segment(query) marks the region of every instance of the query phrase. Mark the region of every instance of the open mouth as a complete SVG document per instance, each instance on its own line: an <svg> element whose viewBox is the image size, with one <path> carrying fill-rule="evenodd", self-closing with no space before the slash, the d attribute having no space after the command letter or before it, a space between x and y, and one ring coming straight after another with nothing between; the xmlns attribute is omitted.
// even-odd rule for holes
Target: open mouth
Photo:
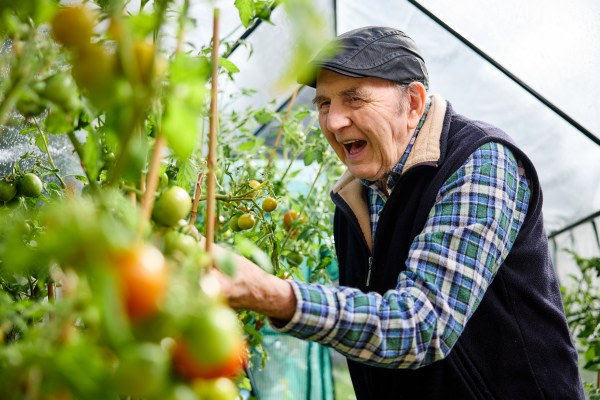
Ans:
<svg viewBox="0 0 600 400"><path fill-rule="evenodd" d="M343 143L343 144L347 152L351 155L355 154L359 152L366 146L367 142L363 140L352 140L348 141Z"/></svg>

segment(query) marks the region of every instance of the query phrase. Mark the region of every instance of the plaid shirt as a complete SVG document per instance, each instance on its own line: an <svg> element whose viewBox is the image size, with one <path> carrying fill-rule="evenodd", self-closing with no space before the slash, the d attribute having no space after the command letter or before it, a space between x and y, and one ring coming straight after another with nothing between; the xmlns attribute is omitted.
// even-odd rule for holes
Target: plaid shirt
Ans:
<svg viewBox="0 0 600 400"><path fill-rule="evenodd" d="M372 365L394 368L418 368L443 358L448 354L483 297L493 278L509 252L526 215L530 192L523 170L509 149L497 143L488 143L477 149L455 173L442 186L423 230L412 243L406 263L407 269L399 274L396 287L383 295L373 292L365 293L353 288L291 282L297 301L297 309L291 321L275 329L303 339L316 341L334 348L351 359ZM379 197L385 203L385 196L370 196L370 202ZM379 213L381 209L370 204L370 209ZM405 161L409 148L401 160Z"/></svg>

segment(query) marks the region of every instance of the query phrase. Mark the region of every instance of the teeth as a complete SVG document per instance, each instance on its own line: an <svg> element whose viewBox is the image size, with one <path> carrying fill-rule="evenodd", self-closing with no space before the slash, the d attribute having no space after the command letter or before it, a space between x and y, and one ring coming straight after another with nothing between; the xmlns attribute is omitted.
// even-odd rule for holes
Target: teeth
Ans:
<svg viewBox="0 0 600 400"><path fill-rule="evenodd" d="M342 144L347 145L347 144L351 144L360 141L358 140L350 140L342 142Z"/></svg>

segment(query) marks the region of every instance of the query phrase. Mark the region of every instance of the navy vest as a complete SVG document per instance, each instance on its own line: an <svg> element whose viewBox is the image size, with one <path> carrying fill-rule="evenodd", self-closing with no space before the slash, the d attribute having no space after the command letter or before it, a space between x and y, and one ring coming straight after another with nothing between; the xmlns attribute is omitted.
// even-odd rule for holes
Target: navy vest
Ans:
<svg viewBox="0 0 600 400"><path fill-rule="evenodd" d="M542 215L542 196L536 172L531 162L504 132L485 123L469 120L453 112L448 103L441 136L439 162L414 166L401 176L382 212L375 236L370 284L366 287L369 250L356 218L339 194L331 194L335 203L334 232L340 271L340 285L358 288L366 292L373 291L382 294L395 287L398 275L404 269L410 245L415 237L422 229L440 188L447 178L463 164L472 152L483 144L492 141L505 144L523 164L531 184L532 195L526 219L509 254L449 355L444 359L414 370L379 368L348 360L348 366L358 400L407 399L431 400L444 399L476 400L491 399L523 400L546 399L584 399L575 350L565 318L557 280L550 258Z"/></svg>

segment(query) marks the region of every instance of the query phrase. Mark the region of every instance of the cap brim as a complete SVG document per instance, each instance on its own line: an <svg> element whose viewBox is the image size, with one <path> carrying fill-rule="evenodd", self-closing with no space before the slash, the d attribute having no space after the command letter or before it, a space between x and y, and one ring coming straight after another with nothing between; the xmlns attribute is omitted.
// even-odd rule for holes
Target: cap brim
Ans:
<svg viewBox="0 0 600 400"><path fill-rule="evenodd" d="M298 76L297 83L316 88L316 84L318 75L321 69L325 69L347 76L351 77L360 78L366 77L366 75L357 73L334 65L329 64L325 62L326 63L311 63L311 71L303 76Z"/></svg>

